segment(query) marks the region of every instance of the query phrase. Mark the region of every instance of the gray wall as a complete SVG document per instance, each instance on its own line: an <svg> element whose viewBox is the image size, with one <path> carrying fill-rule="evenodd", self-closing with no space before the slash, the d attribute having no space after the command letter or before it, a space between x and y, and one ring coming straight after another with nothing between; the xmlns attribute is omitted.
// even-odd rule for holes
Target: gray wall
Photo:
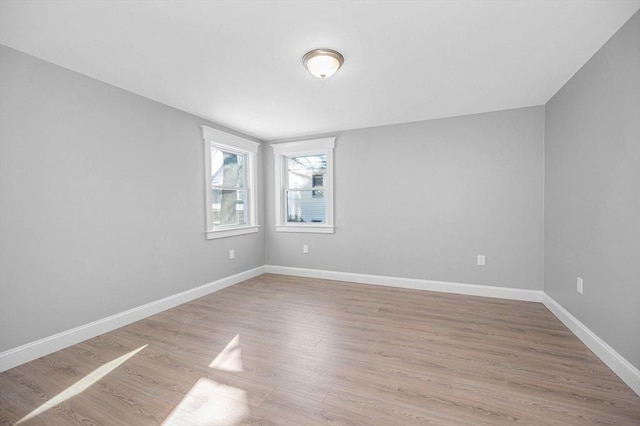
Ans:
<svg viewBox="0 0 640 426"><path fill-rule="evenodd" d="M203 154L200 124L216 126L201 119L5 47L0 46L0 352L29 342L264 264L264 233L205 241ZM233 247L236 252L236 260L228 261L228 251Z"/></svg>
<svg viewBox="0 0 640 426"><path fill-rule="evenodd" d="M545 291L571 313L636 367L640 367L640 14L636 13L546 105L545 158ZM584 279L584 292L580 296L576 291L576 277Z"/></svg>
<svg viewBox="0 0 640 426"><path fill-rule="evenodd" d="M335 234L304 234L276 233L271 225L267 230L267 264L348 272L542 290L543 236L543 106L491 113L350 131L337 134L335 153ZM264 146L266 198L266 224L274 224L274 155L270 146ZM476 254L486 254L487 267L476 266ZM302 244L309 244L309 254L302 254Z"/></svg>

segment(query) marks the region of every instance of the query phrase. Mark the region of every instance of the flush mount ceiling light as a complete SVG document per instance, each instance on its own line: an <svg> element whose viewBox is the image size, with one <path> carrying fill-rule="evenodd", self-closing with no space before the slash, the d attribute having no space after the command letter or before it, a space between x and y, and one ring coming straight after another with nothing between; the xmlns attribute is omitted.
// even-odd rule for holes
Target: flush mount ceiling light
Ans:
<svg viewBox="0 0 640 426"><path fill-rule="evenodd" d="M306 68L315 76L321 79L326 79L332 75L341 67L344 62L344 57L337 51L329 49L314 49L305 54L303 58L303 62Z"/></svg>

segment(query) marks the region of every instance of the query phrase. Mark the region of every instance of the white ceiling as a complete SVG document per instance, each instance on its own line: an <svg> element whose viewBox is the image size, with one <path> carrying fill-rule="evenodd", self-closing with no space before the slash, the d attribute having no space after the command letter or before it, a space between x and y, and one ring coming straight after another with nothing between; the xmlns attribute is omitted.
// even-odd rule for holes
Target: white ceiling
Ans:
<svg viewBox="0 0 640 426"><path fill-rule="evenodd" d="M640 0L396 1L23 1L0 1L0 43L130 91L265 140L299 137L336 131L544 104L640 7ZM320 47L333 48L346 56L343 68L325 82L312 77L302 65L302 57L308 50Z"/></svg>

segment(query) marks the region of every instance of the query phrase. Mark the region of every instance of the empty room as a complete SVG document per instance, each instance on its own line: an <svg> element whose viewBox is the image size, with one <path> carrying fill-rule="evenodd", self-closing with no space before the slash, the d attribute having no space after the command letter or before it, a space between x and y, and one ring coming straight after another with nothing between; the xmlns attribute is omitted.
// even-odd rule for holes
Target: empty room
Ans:
<svg viewBox="0 0 640 426"><path fill-rule="evenodd" d="M10 425L417 425L640 425L640 0L209 1L0 0L0 423Z"/></svg>

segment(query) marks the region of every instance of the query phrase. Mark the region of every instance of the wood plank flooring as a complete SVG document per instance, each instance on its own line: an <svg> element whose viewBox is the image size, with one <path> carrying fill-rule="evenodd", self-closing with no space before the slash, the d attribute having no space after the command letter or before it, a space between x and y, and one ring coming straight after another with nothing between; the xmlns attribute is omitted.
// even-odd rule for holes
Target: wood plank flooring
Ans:
<svg viewBox="0 0 640 426"><path fill-rule="evenodd" d="M0 375L0 423L34 425L228 425L251 424L296 425L578 425L589 424L640 425L640 399L541 304L265 274L7 371Z"/></svg>

